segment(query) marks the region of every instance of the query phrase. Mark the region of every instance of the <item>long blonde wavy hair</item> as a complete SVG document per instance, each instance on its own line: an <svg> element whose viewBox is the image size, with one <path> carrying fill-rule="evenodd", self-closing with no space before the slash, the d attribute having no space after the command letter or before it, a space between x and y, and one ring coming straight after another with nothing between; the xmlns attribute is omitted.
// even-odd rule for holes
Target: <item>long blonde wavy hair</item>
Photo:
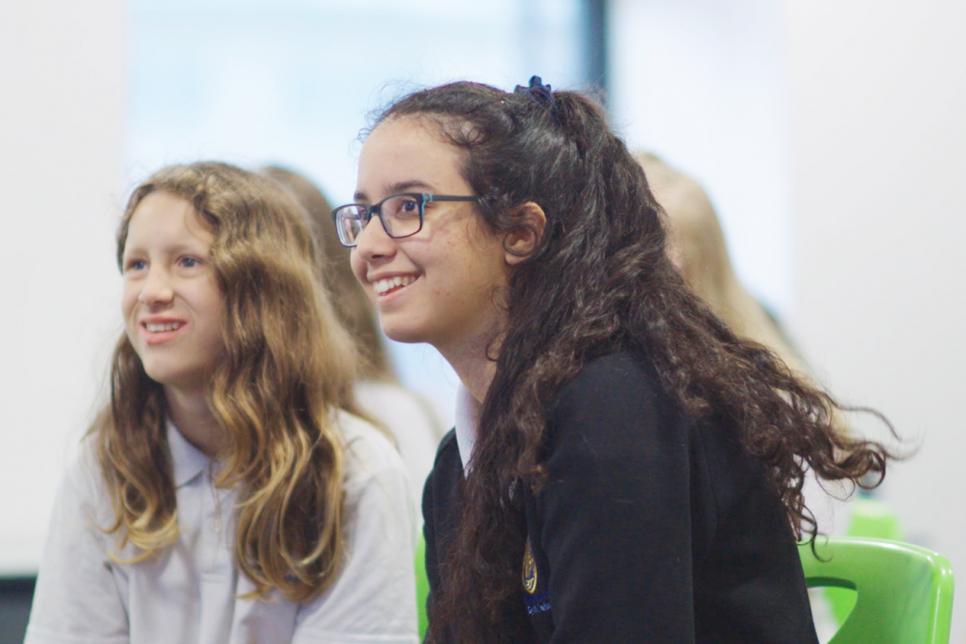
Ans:
<svg viewBox="0 0 966 644"><path fill-rule="evenodd" d="M128 202L116 237L119 268L132 215L143 199L152 192L164 192L187 200L214 235L209 255L224 302L222 355L212 366L207 403L224 435L216 486L239 488L234 553L238 567L255 584L258 597L276 588L288 599L299 602L319 596L335 580L343 558L343 448L333 414L339 408L357 412L350 388L356 372L351 341L337 320L323 288L317 282L316 250L298 204L271 180L226 164L206 162L165 167L135 189ZM110 403L92 426L99 461L114 511L114 523L104 529L118 536L119 549L131 543L138 551L133 561L142 561L176 542L179 533L175 489L165 427L165 398L161 386L149 378L126 334L117 341L112 363Z"/></svg>

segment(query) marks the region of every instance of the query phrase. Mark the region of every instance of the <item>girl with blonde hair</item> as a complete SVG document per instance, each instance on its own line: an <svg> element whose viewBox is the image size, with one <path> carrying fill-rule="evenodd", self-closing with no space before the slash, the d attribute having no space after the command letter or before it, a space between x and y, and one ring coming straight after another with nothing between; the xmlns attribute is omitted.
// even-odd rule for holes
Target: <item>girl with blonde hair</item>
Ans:
<svg viewBox="0 0 966 644"><path fill-rule="evenodd" d="M162 168L133 191L118 230L117 260L123 276L122 311L125 327L113 353L110 402L93 424L59 492L42 561L27 639L32 644L55 642L202 642L415 641L411 524L402 465L386 437L356 414L351 392L355 368L352 346L317 282L314 246L295 202L272 182L258 175L218 162Z"/></svg>

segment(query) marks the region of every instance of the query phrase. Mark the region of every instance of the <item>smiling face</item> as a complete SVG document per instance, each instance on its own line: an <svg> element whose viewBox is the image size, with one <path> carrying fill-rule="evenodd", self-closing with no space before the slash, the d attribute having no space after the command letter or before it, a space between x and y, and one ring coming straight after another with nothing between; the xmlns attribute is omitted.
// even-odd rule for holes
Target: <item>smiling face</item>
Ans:
<svg viewBox="0 0 966 644"><path fill-rule="evenodd" d="M428 342L445 354L473 341L486 341L501 327L503 316L499 306L507 281L507 264L501 236L489 230L475 209L475 204L463 202L434 202L426 205L423 227L416 235L400 239L390 238L374 216L359 238L351 258L354 273L379 311L382 327L387 336L401 342ZM473 195L472 189L460 174L464 153L441 138L431 123L410 116L383 121L367 138L360 155L356 200L361 203L373 203L398 192L425 192L444 195Z"/></svg>
<svg viewBox="0 0 966 644"><path fill-rule="evenodd" d="M205 380L221 350L221 324L223 301L209 257L213 235L202 222L195 210L186 200L164 192L152 192L140 202L130 219L122 260L123 280L122 312L128 338L139 357L148 376L162 385L196 393L204 392Z"/></svg>

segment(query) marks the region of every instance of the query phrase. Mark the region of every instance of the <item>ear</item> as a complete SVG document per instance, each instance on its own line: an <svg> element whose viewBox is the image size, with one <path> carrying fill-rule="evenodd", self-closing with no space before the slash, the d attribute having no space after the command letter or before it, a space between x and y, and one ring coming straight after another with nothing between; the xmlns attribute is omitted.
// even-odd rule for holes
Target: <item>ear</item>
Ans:
<svg viewBox="0 0 966 644"><path fill-rule="evenodd" d="M513 266L525 261L536 249L543 236L547 221L546 214L540 205L535 202L529 201L517 207L513 215L518 224L509 232L505 234L503 241L503 247L505 251L505 260L508 265Z"/></svg>

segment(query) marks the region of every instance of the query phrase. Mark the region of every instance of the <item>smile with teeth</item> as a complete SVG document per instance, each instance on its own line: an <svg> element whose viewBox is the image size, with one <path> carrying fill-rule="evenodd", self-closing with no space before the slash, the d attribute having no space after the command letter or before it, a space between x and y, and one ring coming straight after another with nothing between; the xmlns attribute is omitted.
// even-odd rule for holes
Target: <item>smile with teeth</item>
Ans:
<svg viewBox="0 0 966 644"><path fill-rule="evenodd" d="M175 331L182 327L184 323L176 321L171 322L157 323L147 322L143 325L149 333L158 333Z"/></svg>
<svg viewBox="0 0 966 644"><path fill-rule="evenodd" d="M412 283L417 279L416 275L400 275L377 280L373 282L373 286L376 293L381 296L397 291L407 286Z"/></svg>

